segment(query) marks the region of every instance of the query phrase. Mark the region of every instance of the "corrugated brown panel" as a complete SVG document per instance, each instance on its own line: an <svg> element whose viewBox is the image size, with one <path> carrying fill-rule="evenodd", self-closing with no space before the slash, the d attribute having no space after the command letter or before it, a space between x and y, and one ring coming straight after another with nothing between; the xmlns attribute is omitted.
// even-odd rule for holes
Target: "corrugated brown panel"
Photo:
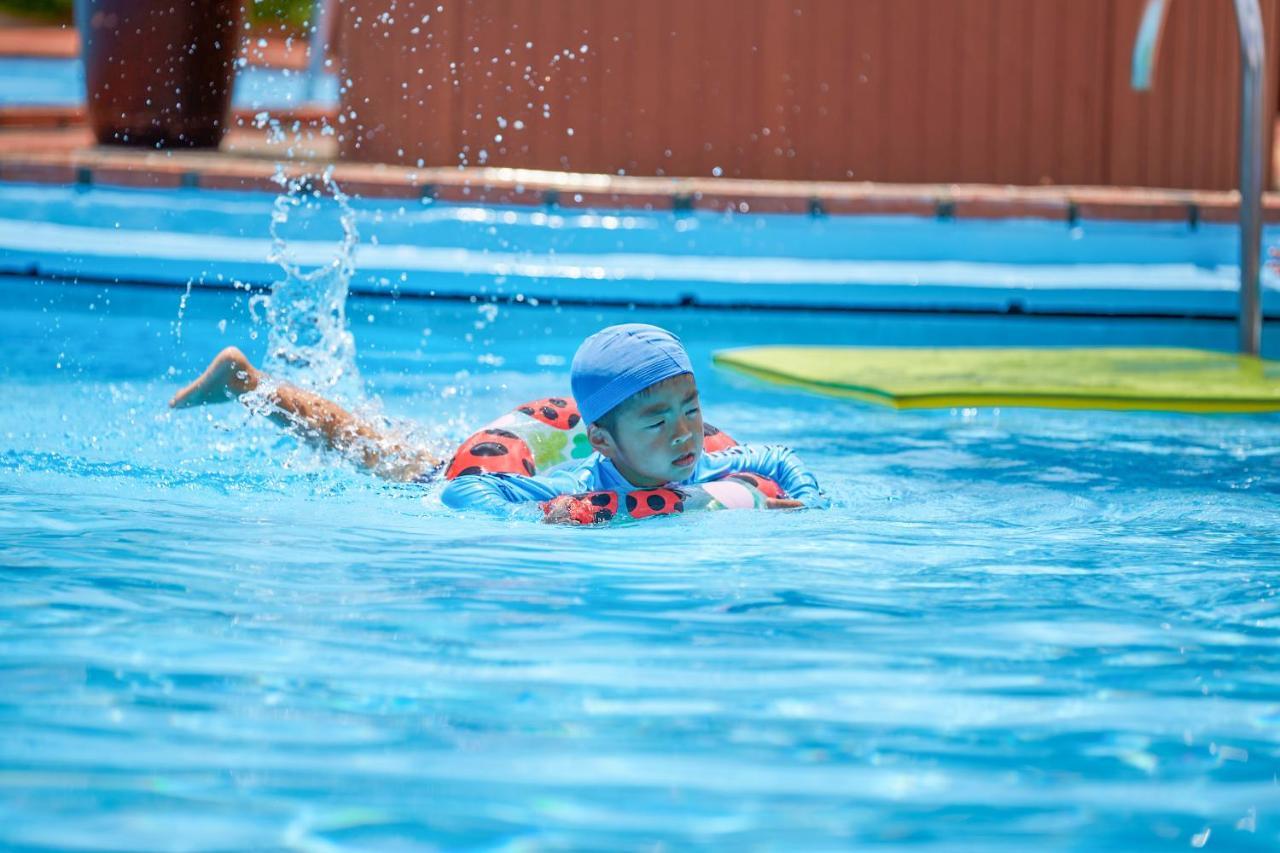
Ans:
<svg viewBox="0 0 1280 853"><path fill-rule="evenodd" d="M628 3L598 3L592 10L594 18L590 49L594 52L595 70L601 81L601 95L595 132L601 144L605 146L604 159L616 161L618 170L629 171L630 147L631 103L628 96L630 79L634 72L634 43L631 37Z"/></svg>
<svg viewBox="0 0 1280 853"><path fill-rule="evenodd" d="M1262 6L1267 42L1267 68L1264 79L1266 86L1264 101L1268 109L1273 109L1280 94L1280 0L1264 1ZM1264 117L1267 139L1264 145L1264 166L1265 172L1264 187L1272 186L1276 176L1273 171L1273 159L1270 153L1275 141L1273 116Z"/></svg>
<svg viewBox="0 0 1280 853"><path fill-rule="evenodd" d="M791 4L790 14L786 19L785 40L787 104L784 110L787 142L781 160L785 178L796 180L809 179L816 140L824 133L817 111L818 91L815 66L813 60L814 47L821 36L815 26L821 19L831 20L831 12L821 12L817 2L810 0Z"/></svg>
<svg viewBox="0 0 1280 853"><path fill-rule="evenodd" d="M702 117L706 128L713 128L715 133L702 133L702 148L694 174L708 175L718 168L721 174L734 163L740 162L745 150L747 126L743 120L744 114L742 100L744 86L737 69L745 63L737 4L734 0L704 0L690 9L695 17L696 33L695 44L703 46L698 53L697 77L702 81Z"/></svg>
<svg viewBox="0 0 1280 853"><path fill-rule="evenodd" d="M689 174L706 174L702 167L703 145L710 135L714 137L718 129L706 121L705 103L710 81L699 74L702 48L699 37L702 28L698 19L704 12L700 3L687 3L679 5L668 3L663 32L664 72L663 102L657 107L665 113L660 143L659 174L668 175Z"/></svg>
<svg viewBox="0 0 1280 853"><path fill-rule="evenodd" d="M1181 176L1184 180L1193 181L1193 164L1195 152L1193 137L1193 124L1197 117L1188 110L1178 110L1165 103L1156 132L1149 136L1147 142L1148 157L1161 165L1157 173L1148 172L1147 182L1171 187ZM1176 57L1194 56L1196 32L1203 25L1199 19L1203 13L1203 9L1170 20L1164 37L1170 55ZM1206 106L1196 86L1198 73L1189 62L1177 62L1161 69L1174 90L1197 93L1191 98L1202 110Z"/></svg>
<svg viewBox="0 0 1280 853"><path fill-rule="evenodd" d="M791 4L788 0L762 0L758 7L762 28L755 36L760 73L759 84L755 94L754 109L759 117L760 135L754 148L753 177L779 179L787 177L784 158L790 143L791 125L789 111L794 104L794 89L789 83L790 65L788 29Z"/></svg>
<svg viewBox="0 0 1280 853"><path fill-rule="evenodd" d="M604 97L604 78L600 71L603 48L599 41L592 12L596 0L565 0L567 7L567 54L562 52L566 66L561 69L566 84L562 104L567 125L564 139L567 168L582 171L598 171L605 158L616 157L616 152L603 143L599 130L600 104Z"/></svg>
<svg viewBox="0 0 1280 853"><path fill-rule="evenodd" d="M1172 3L1152 93L1132 92L1128 67L1143 0L646 0L398 0L354 0L344 6L339 37L344 73L356 82L344 96L344 111L357 116L338 128L345 158L435 165L478 164L649 174L779 178L1026 183L1109 183L1207 188L1230 187L1235 181L1238 55L1231 0ZM1280 0L1262 0L1269 37L1269 103L1275 103L1280 61Z"/></svg>
<svg viewBox="0 0 1280 853"><path fill-rule="evenodd" d="M1055 136L1056 170L1051 176L1053 182L1067 184L1104 184L1108 182L1105 142L1109 128L1107 105L1109 67L1106 60L1109 48L1110 0L1064 0L1055 7L1054 25L1059 41L1053 113L1059 118Z"/></svg>
<svg viewBox="0 0 1280 853"><path fill-rule="evenodd" d="M348 5L341 17L342 77L354 77L355 83L343 92L342 116L336 129L344 158L357 160L413 163L419 156L429 163L456 162L458 100L448 65L454 52L452 41L461 32L459 7L454 3L438 13L436 3L405 0L383 20L379 18L386 10L373 3Z"/></svg>
<svg viewBox="0 0 1280 853"><path fill-rule="evenodd" d="M1234 94L1225 88L1236 84L1228 75L1198 74L1194 86L1196 100L1206 105L1192 120L1192 129L1189 134L1189 146L1202 156L1193 157L1189 186L1225 185L1231 179L1230 164L1222 157L1204 155L1230 145L1236 136L1236 128L1232 125L1235 115ZM1226 67L1236 61L1238 37L1232 29L1208 25L1223 11L1211 2L1197 6L1195 26L1196 49L1210 68ZM1170 56L1161 57L1161 71ZM1163 85L1158 76L1155 85Z"/></svg>
<svg viewBox="0 0 1280 853"><path fill-rule="evenodd" d="M665 136L665 123L668 113L663 107L665 95L664 20L667 4L661 3L628 4L632 11L632 31L634 67L629 86L619 91L619 95L629 98L633 118L627 157L622 167L632 174L655 175L663 167L662 142Z"/></svg>
<svg viewBox="0 0 1280 853"><path fill-rule="evenodd" d="M1050 183L1059 172L1061 150L1056 143L1061 134L1063 114L1057 101L1057 86L1064 75L1063 46L1056 32L1056 26L1061 19L1063 8L1060 0L1027 4L1027 44L1034 50L1028 61L1027 84L1027 112L1025 177L1029 183Z"/></svg>
<svg viewBox="0 0 1280 853"><path fill-rule="evenodd" d="M878 110L872 118L877 142L875 160L866 177L873 180L907 181L915 171L912 154L906 150L906 142L917 130L911 126L913 116L912 101L917 95L919 81L914 79L914 47L919 47L914 37L917 10L913 4L899 7L891 4L879 17L878 48L882 55Z"/></svg>
<svg viewBox="0 0 1280 853"><path fill-rule="evenodd" d="M994 13L990 22L989 47L993 55L993 74L986 83L993 95L990 122L990 141L986 154L989 179L999 183L1011 183L1023 172L1025 115L1022 110L1024 99L1023 91L1026 71L1022 54L1026 5L1015 0L996 0Z"/></svg>
<svg viewBox="0 0 1280 853"><path fill-rule="evenodd" d="M508 43L507 34L501 31L500 13L494 0L468 0L463 7L464 22L461 32L461 55L455 57L462 95L461 111L458 126L458 146L462 155L458 161L470 165L488 165L491 161L498 162L502 157L493 141L496 129L493 116L502 115L507 97L506 89L494 81L495 65L489 61L480 61L479 57L496 59ZM483 104L477 103L467 95L477 91L487 92Z"/></svg>
<svg viewBox="0 0 1280 853"><path fill-rule="evenodd" d="M813 85L810 148L809 156L800 164L805 167L805 179L844 174L850 167L846 133L842 132L848 117L844 115L840 93L851 85L848 68L849 46L842 38L825 37L821 31L825 25L831 32L844 33L848 31L846 16L849 3L821 2L820 14L812 14L805 20L804 37L813 39L808 52Z"/></svg>
<svg viewBox="0 0 1280 853"><path fill-rule="evenodd" d="M990 145L993 95L989 81L993 78L995 65L989 34L993 33L996 16L996 0L974 0L957 5L957 35L961 46L959 63L953 72L959 80L957 131L956 144L958 156L956 181L971 182L990 179L991 149Z"/></svg>
<svg viewBox="0 0 1280 853"><path fill-rule="evenodd" d="M1239 114L1239 52L1236 20L1230 0L1204 0L1198 3L1171 3L1150 92L1133 92L1129 80L1132 45L1144 0L1114 0L1112 7L1114 22L1111 44L1110 131L1108 142L1109 181L1118 184L1194 188L1230 188L1238 182L1236 160ZM1269 39L1267 103L1274 104L1277 63L1277 0L1261 0Z"/></svg>

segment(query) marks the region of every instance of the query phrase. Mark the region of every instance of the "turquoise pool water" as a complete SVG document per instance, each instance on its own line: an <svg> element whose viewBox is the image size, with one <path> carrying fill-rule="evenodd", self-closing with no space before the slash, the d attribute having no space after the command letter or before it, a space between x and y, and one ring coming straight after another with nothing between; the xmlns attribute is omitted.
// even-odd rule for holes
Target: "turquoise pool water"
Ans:
<svg viewBox="0 0 1280 853"><path fill-rule="evenodd" d="M598 530L558 529L449 514L429 489L383 484L300 447L235 406L171 413L164 401L226 343L263 356L262 330L249 320L245 292L69 284L10 275L0 292L0 847L7 849L308 849L825 849L880 845L935 849L1275 849L1280 840L1280 572L1280 418L998 410L899 413L778 390L714 371L709 353L722 346L777 342L896 344L1145 343L1231 348L1232 323L588 308L353 298L348 306L363 378L386 412L418 422L424 438L444 448L516 402L566 389L567 359L582 336L611 321L646 320L674 328L691 346L709 420L743 440L787 442L802 454L836 501L826 513L725 513Z"/></svg>

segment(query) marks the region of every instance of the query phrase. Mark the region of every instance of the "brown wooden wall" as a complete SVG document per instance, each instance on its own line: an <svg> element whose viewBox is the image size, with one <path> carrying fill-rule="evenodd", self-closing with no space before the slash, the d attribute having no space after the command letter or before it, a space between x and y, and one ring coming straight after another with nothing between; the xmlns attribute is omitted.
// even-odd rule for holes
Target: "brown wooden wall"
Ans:
<svg viewBox="0 0 1280 853"><path fill-rule="evenodd" d="M358 160L433 165L487 165L641 175L690 175L790 179L1139 185L1229 189L1235 182L1239 50L1231 0L1173 0L1151 93L1135 93L1129 87L1130 52L1144 0L397 0L349 0L342 15L338 42L344 78L352 79L343 107L357 116L339 127L342 157ZM1268 104L1276 104L1278 0L1263 0L1268 39Z"/></svg>

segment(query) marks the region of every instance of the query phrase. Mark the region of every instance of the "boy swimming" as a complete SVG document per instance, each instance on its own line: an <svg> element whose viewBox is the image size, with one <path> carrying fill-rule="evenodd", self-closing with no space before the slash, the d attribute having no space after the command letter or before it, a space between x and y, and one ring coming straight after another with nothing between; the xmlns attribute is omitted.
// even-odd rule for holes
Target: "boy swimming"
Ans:
<svg viewBox="0 0 1280 853"><path fill-rule="evenodd" d="M777 482L787 497L766 499L762 505L777 510L827 504L814 478L790 449L779 446L755 447L743 444L713 453L703 454L703 423L695 376L688 356L678 339L665 329L645 324L611 326L587 338L576 352L571 369L571 387L584 421L592 455L533 476L482 473L456 477L447 484L440 497L447 506L503 514L526 502L542 508L544 522L573 524L593 522L592 496L610 495L614 506L632 493L668 489L683 497L682 487L696 487L738 473L760 474ZM426 449L404 445L324 397L286 384L272 384L237 349L222 350L200 377L177 394L169 404L176 408L232 400L263 388L272 419L343 454L375 474L392 480L427 482L439 476L444 464Z"/></svg>

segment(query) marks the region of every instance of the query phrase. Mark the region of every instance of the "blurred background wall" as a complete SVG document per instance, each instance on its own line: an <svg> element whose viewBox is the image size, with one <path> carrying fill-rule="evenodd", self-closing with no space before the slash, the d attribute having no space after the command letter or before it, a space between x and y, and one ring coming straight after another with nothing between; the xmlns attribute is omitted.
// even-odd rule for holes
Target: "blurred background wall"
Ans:
<svg viewBox="0 0 1280 853"><path fill-rule="evenodd" d="M347 159L429 165L484 165L645 175L686 175L787 179L1142 185L1229 189L1235 182L1239 50L1231 0L1173 0L1151 93L1132 92L1128 72L1143 0L396 0L351 0L343 5L336 41L342 76L352 82L344 96L341 153ZM1262 0L1269 41L1268 104L1276 104L1278 0Z"/></svg>

